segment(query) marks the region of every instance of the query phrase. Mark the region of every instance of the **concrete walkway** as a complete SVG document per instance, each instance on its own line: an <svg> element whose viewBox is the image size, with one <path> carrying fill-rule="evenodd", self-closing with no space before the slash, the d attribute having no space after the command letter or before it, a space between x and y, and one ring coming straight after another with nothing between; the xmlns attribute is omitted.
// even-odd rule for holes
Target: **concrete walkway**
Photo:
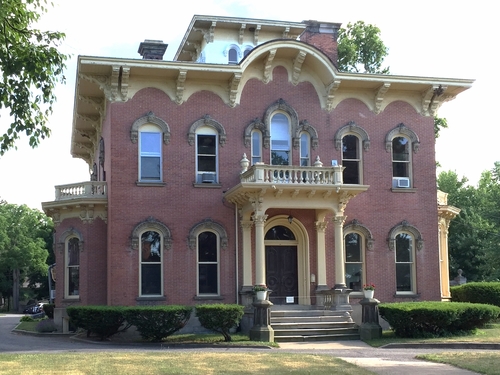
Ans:
<svg viewBox="0 0 500 375"><path fill-rule="evenodd" d="M465 375L477 374L477 373L457 368L450 365L441 364L415 359L415 355L427 353L436 353L446 351L458 351L471 350L457 347L452 349L448 349L444 347L438 349L434 348L425 348L413 346L410 348L374 348L363 342L355 341L321 342L285 343L280 343L280 350L289 351L299 351L305 353L314 353L316 354L327 353L348 362L364 368L377 374L390 375L440 375L444 374Z"/></svg>

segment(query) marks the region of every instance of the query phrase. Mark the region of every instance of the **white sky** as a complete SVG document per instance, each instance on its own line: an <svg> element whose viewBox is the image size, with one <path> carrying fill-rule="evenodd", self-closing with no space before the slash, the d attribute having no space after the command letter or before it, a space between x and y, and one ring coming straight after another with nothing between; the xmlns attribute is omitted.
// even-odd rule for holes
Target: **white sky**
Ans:
<svg viewBox="0 0 500 375"><path fill-rule="evenodd" d="M306 20L346 23L361 20L378 26L382 32L382 39L390 51L384 65L390 65L392 74L433 77L477 79L473 87L441 107L438 116L447 118L450 128L442 131L437 143L437 159L443 167L439 170L455 170L459 176L466 176L472 184L476 184L482 172L492 168L494 162L500 159L495 139L500 133L496 117L491 115L496 105L494 87L500 87L500 77L493 67L491 54L498 41L496 2L484 0L469 2L461 0L432 0L408 1L394 0L364 1L310 1L305 8L303 2L256 0L186 0L178 2L159 0L143 0L136 3L112 0L88 0L81 2L66 0L54 0L55 6L43 18L40 28L66 32L66 38L61 51L72 55L66 74L67 84L57 89L58 102L50 119L51 137L43 141L37 149L31 149L25 138L17 143L18 150L9 150L0 160L0 199L41 209L41 202L54 200L54 186L89 180L88 166L83 160L71 158L70 151L76 60L77 55L138 58L138 44L146 39L158 39L170 44L164 59L171 60L194 14L269 19L299 22ZM2 135L9 119L4 116L0 118L0 129ZM471 139L490 138L492 142L483 142L481 147Z"/></svg>

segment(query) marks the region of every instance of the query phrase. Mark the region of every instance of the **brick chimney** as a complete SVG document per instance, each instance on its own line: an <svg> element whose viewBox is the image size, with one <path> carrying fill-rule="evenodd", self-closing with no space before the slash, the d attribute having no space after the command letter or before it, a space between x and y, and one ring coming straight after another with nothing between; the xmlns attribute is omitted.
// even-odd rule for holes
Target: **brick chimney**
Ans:
<svg viewBox="0 0 500 375"><path fill-rule="evenodd" d="M336 67L337 65L338 58L337 47L338 30L342 27L340 23L335 23L321 22L311 20L302 22L306 25L306 30L300 35L300 40L314 46L319 49L329 57Z"/></svg>
<svg viewBox="0 0 500 375"><path fill-rule="evenodd" d="M139 47L138 52L144 59L157 60L162 60L165 52L169 44L165 44L160 40L147 40L147 39L143 42L141 42Z"/></svg>

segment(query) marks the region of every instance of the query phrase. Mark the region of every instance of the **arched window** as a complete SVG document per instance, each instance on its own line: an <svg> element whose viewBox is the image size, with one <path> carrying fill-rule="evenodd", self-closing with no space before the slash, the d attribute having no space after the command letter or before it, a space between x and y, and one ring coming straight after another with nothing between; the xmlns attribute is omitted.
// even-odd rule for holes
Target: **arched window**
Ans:
<svg viewBox="0 0 500 375"><path fill-rule="evenodd" d="M228 50L228 63L231 64L237 64L238 62L238 52L236 48L234 47L233 47Z"/></svg>
<svg viewBox="0 0 500 375"><path fill-rule="evenodd" d="M289 118L284 113L277 113L272 116L270 125L271 141L271 165L291 165L291 135Z"/></svg>
<svg viewBox="0 0 500 375"><path fill-rule="evenodd" d="M410 129L403 124L400 124L389 132L386 137L386 151L391 152L392 166L392 189L410 188L414 187L412 165L413 154L418 151L420 143L416 134Z"/></svg>
<svg viewBox="0 0 500 375"><path fill-rule="evenodd" d="M396 277L396 293L416 293L416 288L414 252L414 239L412 234L408 232L400 232L395 237L395 255Z"/></svg>
<svg viewBox="0 0 500 375"><path fill-rule="evenodd" d="M300 136L300 166L310 166L310 146L311 144L310 137L309 133L303 132Z"/></svg>
<svg viewBox="0 0 500 375"><path fill-rule="evenodd" d="M365 245L365 240L362 234L358 232L349 232L344 234L345 264L345 280L346 286L356 292L360 292L365 281L365 268L364 263Z"/></svg>
<svg viewBox="0 0 500 375"><path fill-rule="evenodd" d="M262 162L262 135L260 131L258 130L253 130L251 133L251 164L253 165L258 162Z"/></svg>
<svg viewBox="0 0 500 375"><path fill-rule="evenodd" d="M79 270L80 264L80 239L76 237L69 237L65 242L65 273L64 296L69 299L74 298L79 298L80 292L80 287L79 278L80 274Z"/></svg>
<svg viewBox="0 0 500 375"><path fill-rule="evenodd" d="M139 250L140 258L140 273L139 277L140 281L140 296L163 296L163 265L163 236L158 231L152 230L147 230L140 234Z"/></svg>
<svg viewBox="0 0 500 375"><path fill-rule="evenodd" d="M210 231L203 231L197 235L197 263L198 283L197 287L198 291L198 295L219 295L219 239L217 233Z"/></svg>
<svg viewBox="0 0 500 375"><path fill-rule="evenodd" d="M342 139L342 166L345 167L343 174L343 182L346 184L361 184L362 168L361 151L360 144L360 140L357 136L352 134L347 134Z"/></svg>
<svg viewBox="0 0 500 375"><path fill-rule="evenodd" d="M217 139L218 135L217 131L211 127L203 126L196 130L196 183L217 183L218 179L218 143Z"/></svg>
<svg viewBox="0 0 500 375"><path fill-rule="evenodd" d="M143 182L162 181L162 135L160 127L150 124L144 124L139 130L139 181Z"/></svg>

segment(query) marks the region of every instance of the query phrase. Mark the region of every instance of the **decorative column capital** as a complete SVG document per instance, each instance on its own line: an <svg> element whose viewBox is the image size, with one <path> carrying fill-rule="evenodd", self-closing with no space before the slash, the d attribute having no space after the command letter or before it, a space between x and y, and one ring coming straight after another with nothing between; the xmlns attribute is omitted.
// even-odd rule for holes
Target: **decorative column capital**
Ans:
<svg viewBox="0 0 500 375"><path fill-rule="evenodd" d="M264 225L265 221L266 222L268 215L264 214L254 214L253 216L252 214L252 219L255 225Z"/></svg>
<svg viewBox="0 0 500 375"><path fill-rule="evenodd" d="M343 215L340 215L333 217L332 220L333 221L335 225L339 225L343 226L347 218L347 216Z"/></svg>
<svg viewBox="0 0 500 375"><path fill-rule="evenodd" d="M317 232L325 232L326 229L328 225L329 224L325 221L315 221L315 228Z"/></svg>
<svg viewBox="0 0 500 375"><path fill-rule="evenodd" d="M246 229L251 229L253 227L254 223L253 221L249 220L241 220L240 223L241 228L245 230Z"/></svg>

